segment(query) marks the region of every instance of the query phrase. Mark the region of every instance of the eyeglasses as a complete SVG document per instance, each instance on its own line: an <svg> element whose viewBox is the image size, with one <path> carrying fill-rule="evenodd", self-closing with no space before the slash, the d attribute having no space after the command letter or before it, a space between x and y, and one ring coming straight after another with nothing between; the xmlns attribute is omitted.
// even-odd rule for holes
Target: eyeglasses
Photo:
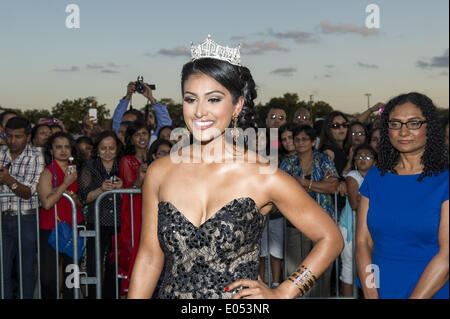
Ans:
<svg viewBox="0 0 450 319"><path fill-rule="evenodd" d="M352 134L351 132L352 136L365 136L366 135L365 132L352 132Z"/></svg>
<svg viewBox="0 0 450 319"><path fill-rule="evenodd" d="M406 122L396 121L388 121L388 128L392 130L401 130L404 124L405 126L406 124L407 129L412 130L417 130L421 128L424 123L427 123L427 121L420 121L415 120Z"/></svg>
<svg viewBox="0 0 450 319"><path fill-rule="evenodd" d="M374 156L364 155L358 155L353 158L356 160L361 160L365 159L366 160L370 160L374 159Z"/></svg>
<svg viewBox="0 0 450 319"><path fill-rule="evenodd" d="M275 114L271 114L270 117L272 119L276 119L277 117L277 115ZM284 120L285 118L285 116L281 115L279 115L278 118L280 120Z"/></svg>
<svg viewBox="0 0 450 319"><path fill-rule="evenodd" d="M304 116L300 115L298 115L295 117L299 120L309 120L310 118L309 116L303 115Z"/></svg>
<svg viewBox="0 0 450 319"><path fill-rule="evenodd" d="M346 128L350 127L349 126L349 123L333 123L329 126L333 129L340 129L341 127Z"/></svg>

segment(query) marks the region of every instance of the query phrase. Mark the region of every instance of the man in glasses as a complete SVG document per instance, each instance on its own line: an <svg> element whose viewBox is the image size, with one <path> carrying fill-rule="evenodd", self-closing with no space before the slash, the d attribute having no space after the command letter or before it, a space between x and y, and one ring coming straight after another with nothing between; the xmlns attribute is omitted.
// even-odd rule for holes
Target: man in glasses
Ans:
<svg viewBox="0 0 450 319"><path fill-rule="evenodd" d="M287 122L287 114L284 108L279 106L272 106L268 111L266 118L266 128L270 129L271 128L279 128L284 124Z"/></svg>
<svg viewBox="0 0 450 319"><path fill-rule="evenodd" d="M293 123L299 125L299 126L303 125L307 125L313 127L313 124L312 117L310 112L307 108L303 107L299 107L294 114ZM320 131L316 131L317 136L316 138L316 142L314 148L317 150L320 144Z"/></svg>
<svg viewBox="0 0 450 319"><path fill-rule="evenodd" d="M313 124L311 115L308 109L304 108L305 107L301 107L296 110L292 123L299 125L307 125L312 126Z"/></svg>
<svg viewBox="0 0 450 319"><path fill-rule="evenodd" d="M269 156L274 153L273 150L278 150L281 145L278 139L278 132L270 133L271 129L278 129L287 122L287 113L284 107L278 106L273 106L269 108L267 113L265 122L266 124L266 155ZM275 155L278 156L278 154Z"/></svg>

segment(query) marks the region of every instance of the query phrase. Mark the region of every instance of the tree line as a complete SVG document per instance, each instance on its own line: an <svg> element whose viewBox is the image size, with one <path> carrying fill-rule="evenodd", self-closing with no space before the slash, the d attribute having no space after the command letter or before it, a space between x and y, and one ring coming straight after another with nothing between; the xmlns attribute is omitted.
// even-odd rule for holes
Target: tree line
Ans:
<svg viewBox="0 0 450 319"><path fill-rule="evenodd" d="M27 110L6 108L0 107L0 112L7 110L12 110L27 118L33 123L38 123L40 118L55 118L62 120L67 130L73 134L80 134L82 119L88 113L88 109L92 107L97 108L97 115L100 123L103 128L107 129L111 128L112 120L110 110L106 109L106 104L99 104L94 96L72 100L66 99L58 103L50 109L31 109ZM265 118L268 111L272 106L283 106L287 112L288 119L292 119L295 112L299 107L304 107L310 110L313 120L324 117L334 110L330 104L324 101L316 101L316 102L300 100L298 94L294 93L286 93L282 96L272 98L265 104L260 103L255 106L257 117L257 122L259 127L265 127ZM173 127L181 127L185 126L183 118L182 104L175 101L169 98L162 98L159 103L167 106L168 111L173 121ZM437 108L442 116L448 115L448 109ZM145 111L146 105L137 108L142 111ZM360 114L345 114L352 118Z"/></svg>

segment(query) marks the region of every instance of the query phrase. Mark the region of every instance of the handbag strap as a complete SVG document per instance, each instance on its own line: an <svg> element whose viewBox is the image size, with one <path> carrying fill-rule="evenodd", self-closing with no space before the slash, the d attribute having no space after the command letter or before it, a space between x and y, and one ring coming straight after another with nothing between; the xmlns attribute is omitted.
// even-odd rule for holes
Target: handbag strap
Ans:
<svg viewBox="0 0 450 319"><path fill-rule="evenodd" d="M56 190L57 184L57 177L55 169L53 165L53 163L50 164L53 172L53 175L54 187ZM62 221L60 220L58 214L57 217L57 221L60 222Z"/></svg>

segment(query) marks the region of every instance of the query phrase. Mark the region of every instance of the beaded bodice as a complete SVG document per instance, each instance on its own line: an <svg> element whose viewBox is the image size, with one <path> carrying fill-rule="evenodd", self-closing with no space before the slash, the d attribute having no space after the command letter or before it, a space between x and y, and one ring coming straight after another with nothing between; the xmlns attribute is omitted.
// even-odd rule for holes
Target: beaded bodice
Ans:
<svg viewBox="0 0 450 319"><path fill-rule="evenodd" d="M159 202L158 207L158 238L165 255L166 271L159 294L159 298L215 299L220 298L231 298L233 291L225 292L225 288L233 282L239 279L257 279L258 273L261 235L264 227L265 218L260 212L252 198L235 199L224 206L210 218L198 227L194 226L171 202Z"/></svg>

